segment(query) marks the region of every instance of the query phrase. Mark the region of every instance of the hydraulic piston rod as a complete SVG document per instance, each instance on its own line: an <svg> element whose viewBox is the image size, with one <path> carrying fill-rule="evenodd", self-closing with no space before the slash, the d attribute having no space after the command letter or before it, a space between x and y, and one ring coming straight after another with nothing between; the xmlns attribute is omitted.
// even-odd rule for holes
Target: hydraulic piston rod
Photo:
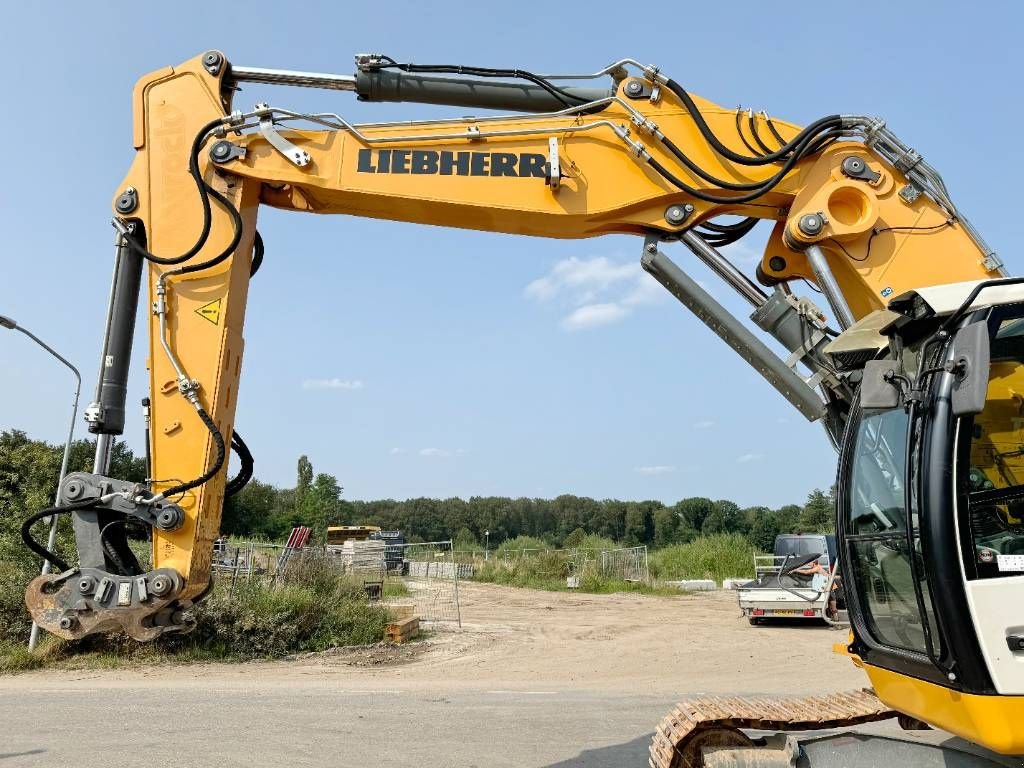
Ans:
<svg viewBox="0 0 1024 768"><path fill-rule="evenodd" d="M826 406L814 390L779 358L734 316L713 298L671 260L657 249L657 238L650 237L645 240L641 266L656 279L754 368L767 381L809 420L817 420L825 414Z"/></svg>
<svg viewBox="0 0 1024 768"><path fill-rule="evenodd" d="M760 307L767 301L768 297L764 291L740 271L716 249L695 233L688 230L682 234L682 241L703 263L711 269L730 285L754 307Z"/></svg>

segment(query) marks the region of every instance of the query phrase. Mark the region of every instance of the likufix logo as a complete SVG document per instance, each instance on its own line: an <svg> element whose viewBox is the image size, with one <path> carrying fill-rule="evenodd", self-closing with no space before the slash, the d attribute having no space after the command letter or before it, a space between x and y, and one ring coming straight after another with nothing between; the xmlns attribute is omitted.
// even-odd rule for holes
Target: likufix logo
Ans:
<svg viewBox="0 0 1024 768"><path fill-rule="evenodd" d="M359 149L357 170L361 173L509 177L528 177L545 178L547 159L543 154L523 153L461 151L457 152L407 149L375 150Z"/></svg>

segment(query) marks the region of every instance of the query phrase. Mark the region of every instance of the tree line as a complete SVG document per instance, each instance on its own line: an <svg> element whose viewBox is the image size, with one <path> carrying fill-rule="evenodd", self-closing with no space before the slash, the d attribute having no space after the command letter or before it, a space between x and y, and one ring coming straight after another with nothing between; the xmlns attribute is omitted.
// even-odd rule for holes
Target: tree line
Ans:
<svg viewBox="0 0 1024 768"><path fill-rule="evenodd" d="M629 546L642 545L663 546L688 542L700 535L735 532L747 536L753 545L769 552L778 533L831 532L834 524L832 490L812 490L803 505L789 504L776 509L760 506L742 508L730 500L689 497L669 506L658 500L628 501L592 498L566 494L551 499L489 496L364 501L343 499L343 489L334 475L315 472L306 455L298 459L295 488L280 488L255 480L226 502L221 528L227 535L280 540L296 525L307 525L320 537L328 525L373 524L389 530L402 530L409 541L432 541L454 539L460 549L474 549L522 536L540 539L557 548L591 533Z"/></svg>
<svg viewBox="0 0 1024 768"><path fill-rule="evenodd" d="M551 499L484 496L463 498L356 501L343 499L343 489L335 475L315 472L307 456L298 459L295 487L280 488L255 479L224 504L221 530L231 536L281 541L295 525L308 525L319 540L329 525L371 524L404 532L409 542L455 539L461 549L483 548L486 538L492 547L517 536L532 536L557 548L591 533L630 546L643 544L661 546L688 542L702 534L741 533L762 550L770 550L777 533L831 531L833 524L833 501L831 491L813 490L803 505L790 504L776 509L760 506L742 508L730 500L689 497L669 506L658 500L629 501L591 498L566 494ZM13 555L21 522L27 515L52 504L63 447L28 438L24 432L11 430L0 433L0 559ZM145 462L121 442L114 443L112 476L138 481L145 478ZM73 444L69 471L90 471L95 442L81 439Z"/></svg>

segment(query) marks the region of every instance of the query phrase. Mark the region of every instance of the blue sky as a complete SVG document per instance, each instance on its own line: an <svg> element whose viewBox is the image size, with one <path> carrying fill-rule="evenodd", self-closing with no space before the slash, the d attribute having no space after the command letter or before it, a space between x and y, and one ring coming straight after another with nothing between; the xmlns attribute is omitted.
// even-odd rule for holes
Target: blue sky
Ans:
<svg viewBox="0 0 1024 768"><path fill-rule="evenodd" d="M280 484L293 484L297 455L307 452L317 470L337 475L350 498L493 494L551 496L566 492L602 497L676 499L696 494L770 506L802 500L810 488L832 483L835 458L820 427L808 424L638 267L640 240L620 236L574 242L523 238L340 217L315 217L264 210L260 220L268 257L250 292L244 375L236 423L256 456L257 477ZM80 365L85 381L83 402L92 399L112 260L109 200L131 161L130 95L137 76L216 46L240 65L350 73L355 52L385 52L399 60L519 67L536 71L592 71L623 55L655 63L694 92L728 106L744 104L802 124L836 111L877 114L942 171L956 199L1015 272L1019 272L1015 229L1019 222L1020 12L1016 4L986 4L984 11L953 3L860 3L857 12L817 3L812 12L750 3L513 3L274 3L251 0L236 7L203 3L24 3L7 6L0 44L5 102L0 307ZM20 335L0 335L0 426L62 441L71 401L68 374ZM279 106L337 111L358 122L442 115L418 105L361 105L348 94L249 87L237 100L242 107L265 98ZM763 224L733 256L748 270L768 230ZM144 349L136 347L130 405L144 396ZM711 287L714 281L676 245L667 252ZM132 406L126 439L141 449L141 420Z"/></svg>

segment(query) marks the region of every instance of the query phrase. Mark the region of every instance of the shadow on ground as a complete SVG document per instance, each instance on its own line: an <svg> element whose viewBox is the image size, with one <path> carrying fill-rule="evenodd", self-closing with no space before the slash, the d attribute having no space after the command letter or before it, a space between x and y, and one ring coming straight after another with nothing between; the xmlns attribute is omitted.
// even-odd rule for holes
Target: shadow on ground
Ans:
<svg viewBox="0 0 1024 768"><path fill-rule="evenodd" d="M636 738L631 741L598 749L582 751L579 755L569 759L550 764L544 768L645 768L647 764L650 744L653 737L653 733Z"/></svg>

